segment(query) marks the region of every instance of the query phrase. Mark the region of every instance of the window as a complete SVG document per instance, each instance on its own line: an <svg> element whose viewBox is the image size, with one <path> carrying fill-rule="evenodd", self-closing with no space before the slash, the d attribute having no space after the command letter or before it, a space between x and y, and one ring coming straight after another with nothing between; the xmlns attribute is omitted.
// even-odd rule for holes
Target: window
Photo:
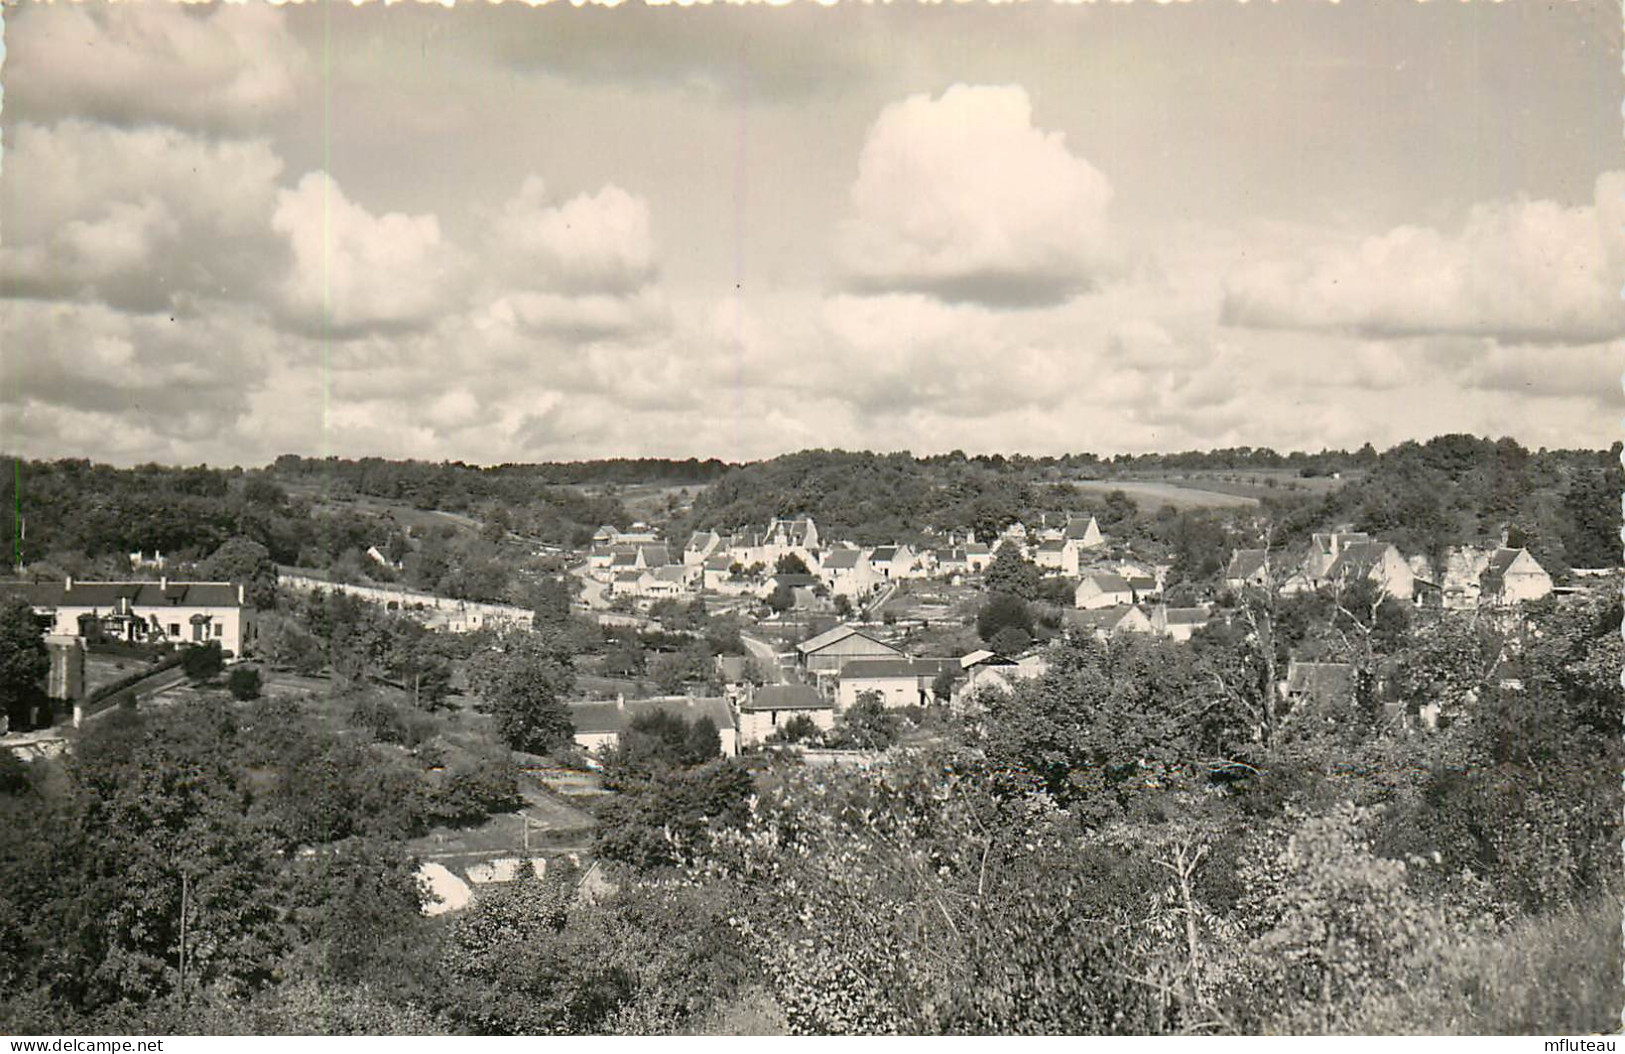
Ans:
<svg viewBox="0 0 1625 1054"><path fill-rule="evenodd" d="M213 634L216 639L220 639L223 638L223 624L217 622L213 627Z"/></svg>
<svg viewBox="0 0 1625 1054"><path fill-rule="evenodd" d="M180 634L180 624L176 623L171 623L168 627L168 636L179 638Z"/></svg>

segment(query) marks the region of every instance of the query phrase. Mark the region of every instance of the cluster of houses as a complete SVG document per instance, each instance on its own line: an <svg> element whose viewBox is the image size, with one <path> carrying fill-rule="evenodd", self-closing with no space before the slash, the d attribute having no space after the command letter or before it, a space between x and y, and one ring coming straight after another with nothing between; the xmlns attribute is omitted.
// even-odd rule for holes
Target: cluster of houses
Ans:
<svg viewBox="0 0 1625 1054"><path fill-rule="evenodd" d="M708 717L719 729L725 755L765 743L778 731L797 718L805 718L821 731L833 729L839 715L867 696L877 697L885 708L924 706L943 701L954 707L990 688L1009 690L1018 680L1040 676L1047 667L1041 654L1012 659L983 649L961 657L923 658L909 655L860 626L843 623L794 647L799 682L756 685L744 678L741 663L720 658L727 686L722 697L667 696L648 699L573 703L571 709L578 744L591 752L611 745L638 714L660 709L690 721Z"/></svg>
<svg viewBox="0 0 1625 1054"><path fill-rule="evenodd" d="M1486 606L1503 607L1540 599L1554 592L1552 577L1526 549L1501 546L1496 548L1454 547L1447 552L1442 567L1435 569L1424 556L1405 558L1393 544L1376 540L1362 532L1344 531L1313 534L1307 554L1296 560L1264 549L1235 549L1224 573L1224 587L1236 592L1247 588L1274 588L1286 596L1368 579L1385 595L1401 601L1458 610Z"/></svg>
<svg viewBox="0 0 1625 1054"><path fill-rule="evenodd" d="M766 598L782 587L796 591L798 606L810 606L811 597L843 597L857 603L894 581L929 578L951 579L985 572L999 546L1009 544L1047 573L1078 575L1090 553L1104 548L1106 542L1094 517L1070 517L1062 523L1030 530L1022 523L1011 524L991 546L969 535L947 534L940 545L921 547L905 543L871 546L823 538L811 516L773 518L763 530L747 529L727 534L713 530L694 532L678 552L645 527L622 533L611 526L599 529L587 560L588 574L606 585L611 593L643 599L684 596L699 592ZM781 558L793 555L807 568L806 573L780 574L777 569Z"/></svg>

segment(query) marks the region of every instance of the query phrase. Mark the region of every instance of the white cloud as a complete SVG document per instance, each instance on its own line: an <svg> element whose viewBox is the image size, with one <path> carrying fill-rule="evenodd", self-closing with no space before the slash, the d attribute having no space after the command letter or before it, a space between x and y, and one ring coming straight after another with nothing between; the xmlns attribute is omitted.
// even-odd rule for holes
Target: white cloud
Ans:
<svg viewBox="0 0 1625 1054"><path fill-rule="evenodd" d="M65 121L48 127L22 122L9 135L5 178L0 187L6 221L0 268L9 295L97 300L138 311L174 310L200 298L254 298L267 269L274 270L282 263L267 224L282 162L262 140L213 142L189 133L160 128L124 130L78 121Z"/></svg>
<svg viewBox="0 0 1625 1054"><path fill-rule="evenodd" d="M375 329L408 329L421 327L456 303L463 256L443 238L435 215L373 214L349 200L326 172L305 174L295 189L279 191L271 226L292 247L293 265L281 289L285 305L295 320L314 332L326 323L343 335Z"/></svg>
<svg viewBox="0 0 1625 1054"><path fill-rule="evenodd" d="M33 10L20 6L7 10L8 34L14 41L6 61L7 102L33 118L75 116L131 125L154 122L209 131L250 127L295 103L299 81L310 72L309 59L287 30L287 13L268 3L219 3L206 7L152 0L145 2L55 4Z"/></svg>
<svg viewBox="0 0 1625 1054"><path fill-rule="evenodd" d="M926 292L947 299L1009 305L1055 302L1089 286L1106 258L1106 214L1112 191L1106 176L1068 150L1063 135L1033 126L1030 101L1024 88L955 85L938 98L920 94L885 108L868 134L851 194L853 215L840 229L840 255L848 277L860 289Z"/></svg>
<svg viewBox="0 0 1625 1054"><path fill-rule="evenodd" d="M1617 292L1625 253L1625 209L1618 201L1625 190L1625 173L1608 173L1596 181L1594 203L1573 208L1540 199L1480 205L1472 209L1461 230L1451 235L1432 228L1405 226L1354 244L1340 244L1261 263L1236 273L1228 284L1223 316L1230 324L1265 328L1320 329L1375 336L1462 335L1489 337L1505 343L1586 343L1625 334L1625 308Z"/></svg>
<svg viewBox="0 0 1625 1054"><path fill-rule="evenodd" d="M655 254L648 202L611 184L592 194L583 193L557 204L550 198L540 177L528 176L518 194L504 205L493 231L494 260L509 281L521 287L569 292L622 293L636 290L655 278Z"/></svg>

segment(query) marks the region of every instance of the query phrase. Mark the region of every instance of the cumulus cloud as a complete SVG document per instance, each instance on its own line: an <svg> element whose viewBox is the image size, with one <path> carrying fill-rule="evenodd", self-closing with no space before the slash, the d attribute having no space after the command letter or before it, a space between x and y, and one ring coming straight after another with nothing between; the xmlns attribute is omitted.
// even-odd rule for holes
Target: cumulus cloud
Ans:
<svg viewBox="0 0 1625 1054"><path fill-rule="evenodd" d="M918 94L886 108L870 130L859 160L859 174L851 190L852 214L839 231L840 256L848 278L858 289L923 292L946 299L1009 306L1054 303L1090 286L1106 258L1106 214L1112 191L1106 176L1068 150L1063 135L1034 127L1030 101L1024 88L955 85L938 98Z"/></svg>
<svg viewBox="0 0 1625 1054"><path fill-rule="evenodd" d="M1354 244L1326 247L1299 260L1271 260L1240 271L1227 284L1222 319L1232 325L1271 328L1335 330L1369 336L1463 335L1489 337L1504 343L1587 343L1625 334L1625 312L1617 288L1625 253L1624 172L1599 177L1591 205L1570 207L1541 199L1477 205L1457 233L1406 225Z"/></svg>
<svg viewBox="0 0 1625 1054"><path fill-rule="evenodd" d="M135 311L171 310L197 298L255 297L266 270L277 268L280 253L267 225L282 161L262 140L212 142L197 135L166 128L120 129L74 120L49 126L21 123L10 135L0 196L5 218L5 244L0 249L0 273L8 296L97 300Z"/></svg>
<svg viewBox="0 0 1625 1054"><path fill-rule="evenodd" d="M499 265L508 267L511 276L537 288L604 293L634 291L655 277L654 249L648 202L611 184L592 194L582 193L560 203L551 199L541 178L531 175L525 180L519 193L503 206L495 228L493 246Z"/></svg>
<svg viewBox="0 0 1625 1054"><path fill-rule="evenodd" d="M317 172L306 174L294 189L279 191L270 227L288 240L294 263L281 288L284 305L294 321L314 331L326 323L341 335L376 329L411 329L423 326L455 302L463 256L443 238L436 216L393 213L377 216L349 200L328 174Z"/></svg>
<svg viewBox="0 0 1625 1054"><path fill-rule="evenodd" d="M73 115L123 125L158 123L205 130L241 130L293 105L298 82L309 73L310 60L288 31L286 11L266 3L196 5L155 1L56 5L36 10L20 6L7 10L8 34L14 43L6 59L7 104L34 119Z"/></svg>
<svg viewBox="0 0 1625 1054"><path fill-rule="evenodd" d="M228 429L246 406L246 393L264 376L274 342L269 332L238 311L226 310L201 318L173 319L166 315L130 314L100 304L26 301L10 303L3 319L4 346L28 351L7 356L0 392L0 404L8 420L25 409L52 419L67 414L123 415L142 421L145 430L169 440L199 440Z"/></svg>
<svg viewBox="0 0 1625 1054"><path fill-rule="evenodd" d="M516 195L504 203L492 221L482 261L481 326L516 329L540 339L590 341L659 332L669 325L668 307L661 292L648 201L611 184L561 201L549 194L543 179L531 174Z"/></svg>

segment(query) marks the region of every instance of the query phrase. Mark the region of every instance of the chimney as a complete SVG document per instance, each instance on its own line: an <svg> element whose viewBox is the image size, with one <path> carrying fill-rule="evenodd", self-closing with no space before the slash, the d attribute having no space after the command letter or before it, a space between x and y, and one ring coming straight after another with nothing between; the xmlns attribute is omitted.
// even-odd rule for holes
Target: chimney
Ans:
<svg viewBox="0 0 1625 1054"><path fill-rule="evenodd" d="M239 583L237 589L238 604L242 605L246 604L246 588L243 583Z"/></svg>
<svg viewBox="0 0 1625 1054"><path fill-rule="evenodd" d="M624 693L618 693L616 702L618 710L625 710L625 702Z"/></svg>
<svg viewBox="0 0 1625 1054"><path fill-rule="evenodd" d="M73 584L73 579L71 575L66 575L65 577L64 592L71 591Z"/></svg>
<svg viewBox="0 0 1625 1054"><path fill-rule="evenodd" d="M160 587L161 591L167 590L167 575L160 575Z"/></svg>

